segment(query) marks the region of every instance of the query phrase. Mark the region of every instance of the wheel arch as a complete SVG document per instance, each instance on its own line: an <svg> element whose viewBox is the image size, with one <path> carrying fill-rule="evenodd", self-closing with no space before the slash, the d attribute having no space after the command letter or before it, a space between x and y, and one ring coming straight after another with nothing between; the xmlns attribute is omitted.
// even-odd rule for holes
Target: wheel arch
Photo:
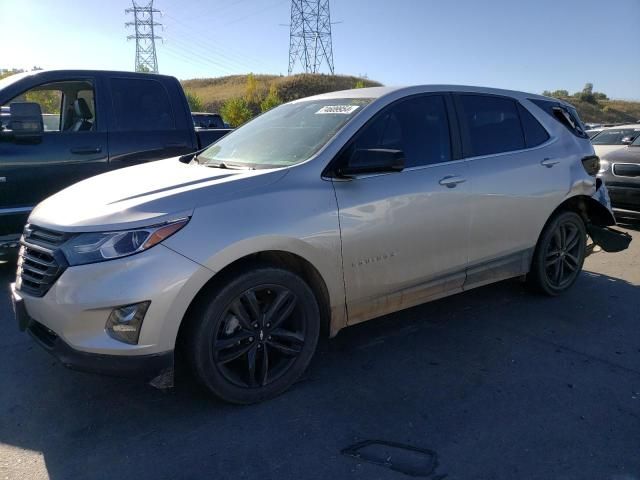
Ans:
<svg viewBox="0 0 640 480"><path fill-rule="evenodd" d="M189 332L191 321L194 317L194 313L206 299L208 294L225 283L229 279L243 271L263 266L278 267L291 271L299 275L311 288L318 302L321 319L321 335L329 336L333 330L331 300L327 282L313 263L299 254L283 250L263 250L245 255L232 261L217 272L200 288L190 303L181 321L176 338L175 348L179 355L185 343L185 336Z"/></svg>
<svg viewBox="0 0 640 480"><path fill-rule="evenodd" d="M564 211L573 211L581 216L586 225L590 223L601 226L606 226L615 225L615 219L611 211L604 205L592 197L587 195L575 195L564 200L549 216L540 232L542 232L551 219L559 212Z"/></svg>
<svg viewBox="0 0 640 480"><path fill-rule="evenodd" d="M541 236L547 226L558 213L565 211L571 211L580 215L587 227L590 223L601 226L615 225L615 218L609 209L604 205L592 197L587 195L578 194L566 199L552 211L538 233L535 248L537 249Z"/></svg>

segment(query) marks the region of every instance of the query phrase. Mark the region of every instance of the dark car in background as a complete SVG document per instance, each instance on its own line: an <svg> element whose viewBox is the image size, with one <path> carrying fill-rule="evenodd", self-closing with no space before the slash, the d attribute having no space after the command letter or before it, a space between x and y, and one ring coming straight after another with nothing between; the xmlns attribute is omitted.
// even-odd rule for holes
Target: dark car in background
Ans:
<svg viewBox="0 0 640 480"><path fill-rule="evenodd" d="M225 128L195 129L186 97L178 80L174 77L144 73L79 70L35 71L10 76L0 81L0 255L16 245L28 216L34 206L47 197L85 178L119 168L191 153L209 145L230 131Z"/></svg>
<svg viewBox="0 0 640 480"><path fill-rule="evenodd" d="M216 129L220 129L229 128L229 125L225 123L221 116L217 113L197 112L192 112L192 117L195 128Z"/></svg>
<svg viewBox="0 0 640 480"><path fill-rule="evenodd" d="M636 136L635 140L629 145L608 154L605 158L600 160L600 168L599 177L603 179L608 189L616 217L620 219L640 220L640 136Z"/></svg>

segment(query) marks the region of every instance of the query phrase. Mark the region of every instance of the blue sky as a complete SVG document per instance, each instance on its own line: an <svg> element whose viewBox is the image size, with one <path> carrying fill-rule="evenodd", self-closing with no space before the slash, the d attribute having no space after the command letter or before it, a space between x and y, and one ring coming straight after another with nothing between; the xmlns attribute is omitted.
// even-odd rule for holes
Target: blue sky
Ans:
<svg viewBox="0 0 640 480"><path fill-rule="evenodd" d="M474 84L537 92L562 88L577 92L587 81L614 98L640 99L640 62L637 54L640 43L640 0L412 0L331 0L331 8L333 27L335 65L337 73L364 75L388 85L427 83ZM289 23L290 0L155 0L155 4L164 14L156 20L164 24L164 42L157 45L160 72L182 78L207 77L248 72L286 74L288 65L288 27L279 25ZM126 39L124 10L131 4L124 0L0 0L0 68L15 67L133 69L135 43Z"/></svg>

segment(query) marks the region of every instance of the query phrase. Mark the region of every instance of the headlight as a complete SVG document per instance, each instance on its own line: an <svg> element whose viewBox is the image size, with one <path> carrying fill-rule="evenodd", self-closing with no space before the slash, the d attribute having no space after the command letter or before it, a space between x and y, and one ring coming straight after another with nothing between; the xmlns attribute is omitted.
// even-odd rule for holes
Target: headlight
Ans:
<svg viewBox="0 0 640 480"><path fill-rule="evenodd" d="M606 161L608 160L600 159L600 167L598 172L599 174L607 172L610 168L610 162Z"/></svg>
<svg viewBox="0 0 640 480"><path fill-rule="evenodd" d="M84 233L73 238L64 244L61 248L69 264L73 266L104 261L123 257L144 251L161 242L185 226L189 222L188 217L172 222L133 230L106 232Z"/></svg>

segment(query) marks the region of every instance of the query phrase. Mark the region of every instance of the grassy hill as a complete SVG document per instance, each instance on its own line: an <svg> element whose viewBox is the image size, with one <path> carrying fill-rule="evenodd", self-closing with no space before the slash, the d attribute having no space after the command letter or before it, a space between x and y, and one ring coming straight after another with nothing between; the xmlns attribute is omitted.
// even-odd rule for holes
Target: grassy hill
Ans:
<svg viewBox="0 0 640 480"><path fill-rule="evenodd" d="M280 99L285 102L312 95L334 91L354 88L357 84L368 87L381 85L380 83L366 79L353 76L314 74L301 74L290 76L262 75L253 75L257 85L258 96L265 97L273 84ZM230 98L245 96L247 91L247 75L234 75L225 77L185 80L181 82L186 91L197 96L207 111L219 111L223 103Z"/></svg>
<svg viewBox="0 0 640 480"><path fill-rule="evenodd" d="M559 97L575 106L584 122L603 123L634 123L640 120L640 102L617 100L599 100L595 103L591 103L579 100L574 97Z"/></svg>
<svg viewBox="0 0 640 480"><path fill-rule="evenodd" d="M285 102L312 95L326 92L353 88L358 84L362 86L379 86L381 83L354 76L314 74L300 74L295 76L254 75L256 83L258 97L265 97L273 84L281 101ZM247 91L247 75L234 75L225 77L184 80L182 83L186 91L197 96L200 100L204 109L208 111L220 111L223 103L231 98L245 96ZM599 99L594 103L583 101L573 96L560 97L575 106L584 122L610 123L633 122L640 120L640 102L617 100L605 100Z"/></svg>

